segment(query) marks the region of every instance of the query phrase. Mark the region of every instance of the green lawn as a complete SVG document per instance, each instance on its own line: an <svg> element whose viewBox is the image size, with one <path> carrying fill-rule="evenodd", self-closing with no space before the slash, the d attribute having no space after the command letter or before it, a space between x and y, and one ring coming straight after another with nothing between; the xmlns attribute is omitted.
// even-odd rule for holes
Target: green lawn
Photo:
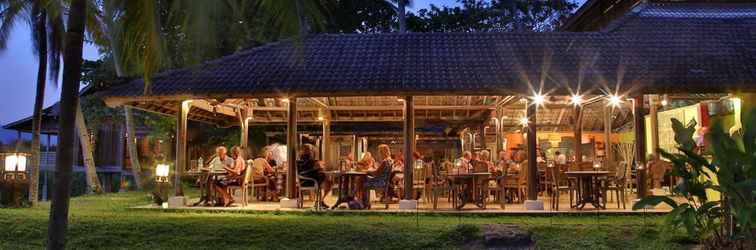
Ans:
<svg viewBox="0 0 756 250"><path fill-rule="evenodd" d="M457 228L463 224L492 224L496 223L517 224L532 231L538 248L544 249L683 249L683 231L669 229L663 225L663 218L650 216L569 216L547 217L513 216L402 215L306 214L284 213L212 213L145 211L128 210L130 206L147 204L148 198L143 192L80 197L72 200L68 239L68 246L72 249L183 249L313 248L322 249L362 248L398 249L459 248L464 246ZM49 203L44 203L37 209L0 209L0 249L40 249L45 245Z"/></svg>

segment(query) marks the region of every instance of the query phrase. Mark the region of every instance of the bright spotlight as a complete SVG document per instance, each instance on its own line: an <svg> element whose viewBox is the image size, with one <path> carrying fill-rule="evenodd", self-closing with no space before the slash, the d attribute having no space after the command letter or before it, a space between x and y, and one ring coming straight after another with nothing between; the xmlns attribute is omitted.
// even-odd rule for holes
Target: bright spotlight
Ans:
<svg viewBox="0 0 756 250"><path fill-rule="evenodd" d="M282 97L281 102L285 103L289 103L290 102L289 98L283 98Z"/></svg>
<svg viewBox="0 0 756 250"><path fill-rule="evenodd" d="M545 102L546 96L539 93L536 93L532 98L532 100L535 105L539 105L539 106L544 104Z"/></svg>
<svg viewBox="0 0 756 250"><path fill-rule="evenodd" d="M529 119L526 117L521 117L519 121L522 126L524 127L528 125L529 123Z"/></svg>
<svg viewBox="0 0 756 250"><path fill-rule="evenodd" d="M611 105L617 107L622 103L622 98L620 96L616 95L610 95L608 99L610 104Z"/></svg>
<svg viewBox="0 0 756 250"><path fill-rule="evenodd" d="M583 101L583 97L580 95L579 95L576 94L571 96L570 101L573 105L577 106L581 105Z"/></svg>

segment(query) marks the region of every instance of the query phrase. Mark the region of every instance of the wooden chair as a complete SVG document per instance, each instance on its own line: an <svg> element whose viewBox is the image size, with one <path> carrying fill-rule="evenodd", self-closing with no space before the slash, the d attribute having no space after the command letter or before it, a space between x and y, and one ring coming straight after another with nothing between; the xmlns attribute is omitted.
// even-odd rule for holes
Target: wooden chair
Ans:
<svg viewBox="0 0 756 250"><path fill-rule="evenodd" d="M266 176L259 176L254 174L252 170L251 177L248 188L249 187L251 191L251 196L255 197L258 201L266 201L266 194L271 190L267 190L270 185L270 179ZM247 164L247 169L252 169L256 166L263 164L267 164L263 158L258 158L251 162L249 160ZM261 192L257 192L261 190Z"/></svg>
<svg viewBox="0 0 756 250"><path fill-rule="evenodd" d="M247 164L242 181L239 185L229 185L227 189L230 194L234 195L236 190L241 190L242 200L242 205L246 207L248 204L248 192L251 187L253 189L250 184L254 181L252 180L253 172L252 163L248 160Z"/></svg>
<svg viewBox="0 0 756 250"><path fill-rule="evenodd" d="M393 186L392 181L396 173L396 172L392 170L394 166L391 166L383 168L384 171L375 177L368 175L365 184L366 182L365 188L368 199L368 204L366 204L368 208L371 208L371 202L369 200L371 190L375 190L377 192L382 192L383 196L380 201L380 202L385 205L386 210L392 202L392 196Z"/></svg>
<svg viewBox="0 0 756 250"><path fill-rule="evenodd" d="M558 167L552 167L547 170L553 181L554 179L554 184L551 188L551 208L558 212L559 208L560 198L560 193L564 191L568 191L570 202L570 208L573 204L573 198L575 193L577 193L575 186L566 176L562 170Z"/></svg>
<svg viewBox="0 0 756 250"><path fill-rule="evenodd" d="M425 194L426 182L426 173L425 168L426 168L425 164L424 164L419 167L416 166L413 170L413 176L412 174L413 182L413 193L417 194L419 196L423 196L422 198L426 200L427 202L427 198L422 194Z"/></svg>
<svg viewBox="0 0 756 250"><path fill-rule="evenodd" d="M449 186L447 182L447 170L451 168L451 163L445 164L444 168L437 171L435 169L432 173L427 185L427 190L429 190L431 194L430 198L433 205L433 210L437 209L438 199L442 192L447 194L449 190Z"/></svg>
<svg viewBox="0 0 756 250"><path fill-rule="evenodd" d="M615 167L614 171L614 175L608 178L604 187L603 193L604 207L606 207L607 201L607 193L612 194L612 192L616 195L618 208L619 208L621 200L622 209L626 209L625 186L627 178L626 172L627 173L626 169L630 167L625 163L620 163Z"/></svg>
<svg viewBox="0 0 756 250"><path fill-rule="evenodd" d="M322 202L320 188L319 184L316 179L307 177L300 175L297 169L297 182L299 187L298 190L298 201L297 208L303 208L304 192L309 192L310 197L315 196L314 203L314 207L316 211L320 211ZM313 185L304 185L305 181L311 182Z"/></svg>
<svg viewBox="0 0 756 250"><path fill-rule="evenodd" d="M531 181L528 177L528 162L524 160L521 166L517 180L517 184L519 193L520 201L523 201L522 197L526 197L528 193L528 182Z"/></svg>
<svg viewBox="0 0 756 250"><path fill-rule="evenodd" d="M648 170L649 172L649 180L651 181L650 190L659 187L661 190L664 181L666 172L668 168L668 163L661 160L657 160L652 164L648 164L650 165Z"/></svg>
<svg viewBox="0 0 756 250"><path fill-rule="evenodd" d="M505 209L505 197L506 191L505 182L506 176L504 173L507 171L502 171L502 173L498 175L491 177L488 182L488 186L487 190L492 193L493 193L495 202L499 202L501 209Z"/></svg>
<svg viewBox="0 0 756 250"><path fill-rule="evenodd" d="M514 177L506 176L501 180L505 195L505 197L508 192L511 196L512 203L516 199L518 203L523 201L523 196L526 192L527 186L527 167L522 167L526 162L519 165L521 165L520 171Z"/></svg>

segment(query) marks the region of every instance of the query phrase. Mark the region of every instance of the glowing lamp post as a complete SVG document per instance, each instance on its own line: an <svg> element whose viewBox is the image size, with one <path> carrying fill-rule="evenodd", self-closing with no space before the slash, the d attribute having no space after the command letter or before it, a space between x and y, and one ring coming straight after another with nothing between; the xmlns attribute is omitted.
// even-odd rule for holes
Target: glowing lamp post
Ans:
<svg viewBox="0 0 756 250"><path fill-rule="evenodd" d="M156 182L161 183L167 183L168 181L170 166L167 164L161 163L163 164L157 164L155 171L156 181Z"/></svg>
<svg viewBox="0 0 756 250"><path fill-rule="evenodd" d="M2 154L4 163L3 180L7 182L26 181L27 177L26 168L27 170L27 159L29 156L29 154L23 153L6 153Z"/></svg>
<svg viewBox="0 0 756 250"><path fill-rule="evenodd" d="M16 207L20 207L21 197L21 190L25 187L28 182L27 172L26 174L27 166L27 160L30 155L25 153L6 153L2 154L4 166L3 167L2 181L12 193L13 197L13 205Z"/></svg>
<svg viewBox="0 0 756 250"><path fill-rule="evenodd" d="M154 201L164 208L167 208L167 202L165 202L167 199L167 194L164 194L163 189L163 185L169 182L170 165L163 163L158 163L155 168L155 179L156 183L157 193L160 197Z"/></svg>

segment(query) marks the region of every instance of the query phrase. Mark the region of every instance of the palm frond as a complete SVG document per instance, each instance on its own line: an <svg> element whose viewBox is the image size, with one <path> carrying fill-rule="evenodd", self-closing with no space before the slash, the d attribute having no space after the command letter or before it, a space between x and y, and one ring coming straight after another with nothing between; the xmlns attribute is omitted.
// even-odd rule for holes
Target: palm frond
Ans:
<svg viewBox="0 0 756 250"><path fill-rule="evenodd" d="M60 1L47 0L46 6L47 18L46 22L47 42L48 47L47 51L48 57L48 77L54 85L57 85L59 75L60 75L63 46L65 30L65 22L63 17L64 7Z"/></svg>
<svg viewBox="0 0 756 250"><path fill-rule="evenodd" d="M267 16L266 17L271 25L272 25L285 36L292 36L300 33L302 28L299 24L295 1L267 0L260 0L260 6L265 12ZM309 22L313 29L322 29L323 27L322 23L325 18L323 12L324 9L318 1L314 0L303 0L305 17Z"/></svg>
<svg viewBox="0 0 756 250"><path fill-rule="evenodd" d="M15 26L16 22L20 19L22 14L31 7L29 4L30 2L22 0L4 0L0 2L0 8L3 8L0 11L0 51L4 51L7 47L7 43L10 37L11 32Z"/></svg>

